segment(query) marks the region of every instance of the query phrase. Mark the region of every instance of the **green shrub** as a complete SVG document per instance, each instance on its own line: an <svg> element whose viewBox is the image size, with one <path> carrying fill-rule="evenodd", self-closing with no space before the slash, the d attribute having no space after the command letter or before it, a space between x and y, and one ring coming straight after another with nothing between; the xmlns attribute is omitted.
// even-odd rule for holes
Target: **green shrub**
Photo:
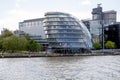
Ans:
<svg viewBox="0 0 120 80"><path fill-rule="evenodd" d="M100 43L96 42L94 44L94 48L97 49L101 49L102 47Z"/></svg>
<svg viewBox="0 0 120 80"><path fill-rule="evenodd" d="M109 41L107 41L105 45L106 48L109 49L114 49L116 45L115 46L115 42Z"/></svg>

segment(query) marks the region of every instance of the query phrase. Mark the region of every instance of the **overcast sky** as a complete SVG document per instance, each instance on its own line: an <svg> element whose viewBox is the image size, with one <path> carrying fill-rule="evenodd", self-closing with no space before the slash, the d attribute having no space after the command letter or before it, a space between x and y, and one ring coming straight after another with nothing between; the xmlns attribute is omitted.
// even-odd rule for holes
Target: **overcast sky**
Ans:
<svg viewBox="0 0 120 80"><path fill-rule="evenodd" d="M11 30L15 30L18 29L18 23L24 20L28 19L32 19L37 18L44 17L44 13L46 12L53 11L57 11L69 13L81 20L82 19L91 18L91 14L92 8L98 7L97 6L98 3L102 3L102 5L100 6L102 6L104 11L109 10L113 10L117 11L117 20L120 21L120 0L0 0L0 30L4 29L2 28L7 28Z"/></svg>

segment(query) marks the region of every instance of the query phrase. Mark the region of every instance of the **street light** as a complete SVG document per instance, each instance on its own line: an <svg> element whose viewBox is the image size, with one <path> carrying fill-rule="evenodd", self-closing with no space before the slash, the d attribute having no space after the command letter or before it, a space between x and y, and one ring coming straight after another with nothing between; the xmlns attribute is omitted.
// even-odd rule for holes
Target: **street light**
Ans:
<svg viewBox="0 0 120 80"><path fill-rule="evenodd" d="M103 19L102 22L102 49L104 49L104 28Z"/></svg>

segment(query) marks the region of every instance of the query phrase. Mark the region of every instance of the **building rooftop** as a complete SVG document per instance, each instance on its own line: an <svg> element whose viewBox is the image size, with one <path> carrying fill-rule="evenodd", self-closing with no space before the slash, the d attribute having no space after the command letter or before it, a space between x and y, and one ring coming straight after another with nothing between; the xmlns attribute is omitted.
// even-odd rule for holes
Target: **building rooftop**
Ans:
<svg viewBox="0 0 120 80"><path fill-rule="evenodd" d="M102 12L104 13L116 13L116 11L114 10L111 10L107 11Z"/></svg>
<svg viewBox="0 0 120 80"><path fill-rule="evenodd" d="M37 21L44 20L44 18L37 18L35 19L31 19L25 20L22 22L26 22Z"/></svg>
<svg viewBox="0 0 120 80"><path fill-rule="evenodd" d="M60 12L48 12L44 14L46 15L44 16L48 15L52 15L55 14L53 15L57 14L56 15L60 14L65 15L71 15L66 13Z"/></svg>

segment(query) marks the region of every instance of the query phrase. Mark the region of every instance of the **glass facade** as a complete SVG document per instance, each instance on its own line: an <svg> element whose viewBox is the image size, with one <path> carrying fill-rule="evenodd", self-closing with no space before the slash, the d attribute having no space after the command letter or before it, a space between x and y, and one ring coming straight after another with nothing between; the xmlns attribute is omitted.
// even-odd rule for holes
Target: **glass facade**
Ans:
<svg viewBox="0 0 120 80"><path fill-rule="evenodd" d="M45 34L43 26L43 22L44 18L38 18L34 19L24 20L24 21L19 23L19 30L23 31L28 34L32 36L41 36L42 40L43 39L47 38L45 36Z"/></svg>
<svg viewBox="0 0 120 80"><path fill-rule="evenodd" d="M91 47L92 49L92 45L91 36L85 25L77 19L70 15L70 14L58 12L49 12L45 14L45 19L43 25L44 23L44 28L47 39L49 43L49 50L50 48L53 53L77 53L86 52L84 51L86 48L86 51L90 49Z"/></svg>

